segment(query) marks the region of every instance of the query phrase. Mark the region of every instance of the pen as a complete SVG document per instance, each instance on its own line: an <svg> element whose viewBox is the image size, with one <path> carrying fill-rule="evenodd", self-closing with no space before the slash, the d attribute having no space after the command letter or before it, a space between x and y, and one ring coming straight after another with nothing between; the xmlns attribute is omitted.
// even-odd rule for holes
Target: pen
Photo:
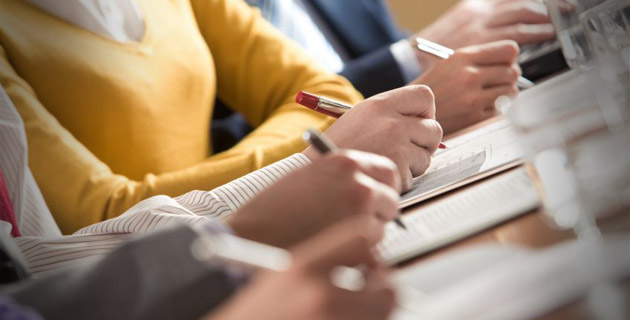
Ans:
<svg viewBox="0 0 630 320"><path fill-rule="evenodd" d="M352 109L352 106L336 101L332 99L320 96L314 95L305 91L301 91L296 94L295 102L310 109L332 117L338 118L346 112ZM446 145L440 142L439 147L441 149L446 149Z"/></svg>
<svg viewBox="0 0 630 320"><path fill-rule="evenodd" d="M447 59L456 52L452 49L448 48L433 42L417 36L416 41L416 46L418 50L428 53L443 59ZM516 80L520 88L525 89L530 88L534 86L533 82L521 76Z"/></svg>
<svg viewBox="0 0 630 320"><path fill-rule="evenodd" d="M303 136L304 140L311 144L321 155L326 154L333 151L337 150L336 146L329 140L323 136L316 130L312 129L309 129L305 131ZM407 228L400 218L398 217L394 219L395 224L401 228L407 230Z"/></svg>
<svg viewBox="0 0 630 320"><path fill-rule="evenodd" d="M193 256L198 260L213 265L226 266L232 270L232 275L238 278L245 277L254 273L259 270L269 270L279 272L285 272L292 266L293 260L290 252L284 249L245 239L226 233L210 233L205 231L200 228L194 228L198 237L193 243L191 249ZM364 286L365 278L363 271L359 269L345 266L337 266L331 273L331 283L340 288L350 290L359 290Z"/></svg>

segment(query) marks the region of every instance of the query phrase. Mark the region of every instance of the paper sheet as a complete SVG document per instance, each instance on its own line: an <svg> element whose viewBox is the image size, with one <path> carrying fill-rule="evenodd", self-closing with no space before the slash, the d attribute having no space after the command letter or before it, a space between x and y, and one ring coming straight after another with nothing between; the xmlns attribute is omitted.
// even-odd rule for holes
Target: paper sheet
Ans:
<svg viewBox="0 0 630 320"><path fill-rule="evenodd" d="M524 168L518 168L436 201L402 216L402 220L409 229L405 231L390 223L386 226L384 239L378 246L378 250L382 258L390 264L394 264L405 260L468 236L501 222L526 212L530 211L539 206L539 196Z"/></svg>
<svg viewBox="0 0 630 320"><path fill-rule="evenodd" d="M419 202L498 172L511 168L521 163L523 154L518 143L516 134L507 119L503 119L458 137L445 141L448 148L437 152L425 174L414 179L412 189L401 196L400 206L405 207Z"/></svg>

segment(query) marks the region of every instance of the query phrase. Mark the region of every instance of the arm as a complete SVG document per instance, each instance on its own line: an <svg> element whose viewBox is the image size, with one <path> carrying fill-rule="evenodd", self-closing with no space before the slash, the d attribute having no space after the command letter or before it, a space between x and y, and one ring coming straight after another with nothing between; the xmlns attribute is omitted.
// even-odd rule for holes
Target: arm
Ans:
<svg viewBox="0 0 630 320"><path fill-rule="evenodd" d="M299 151L305 147L300 137L304 129L311 127L324 129L332 123L331 119L312 112L294 103L294 95L301 90L316 92L352 104L358 103L361 97L344 78L325 72L294 43L288 40L259 15L259 11L251 8L243 1L207 0L192 0L192 6L200 30L212 53L216 66L218 81L218 95L225 103L244 115L247 121L257 129L239 144L219 157L241 154L246 150L255 154L254 169L277 160L293 152Z"/></svg>
<svg viewBox="0 0 630 320"><path fill-rule="evenodd" d="M296 91L304 89L351 103L358 101L360 97L342 77L322 72L293 45L281 38L250 9L236 1L195 1L194 6L199 19L199 25L216 57L220 96L245 114L250 122L258 125L264 122L252 135L232 150L215 156L188 168L159 174L148 173L142 179L134 180L114 172L83 145L50 114L37 98L36 93L14 70L4 51L0 46L0 81L23 118L27 134L29 149L29 164L55 219L64 233L71 233L80 228L117 216L143 199L160 194L175 196L197 189L209 190L303 149L304 145L300 138L303 129L309 127L324 128L333 120L307 110L291 102ZM221 37L229 30L232 37Z"/></svg>
<svg viewBox="0 0 630 320"><path fill-rule="evenodd" d="M197 235L191 228L182 226L153 234L120 247L98 262L87 263L42 279L19 284L4 291L19 303L33 307L47 319L190 319L197 318L221 302L230 295L235 286L226 273L220 269L212 269L195 259L189 249Z"/></svg>
<svg viewBox="0 0 630 320"><path fill-rule="evenodd" d="M138 234L159 230L174 223L186 224L191 226L210 221L225 220L260 192L288 173L307 164L309 159L300 153L256 171L211 191L192 191L176 198L164 196L154 196L139 203L117 217L82 228L71 236L55 237L21 237L15 239L24 256L30 272L38 276L74 265L82 261L101 257Z"/></svg>

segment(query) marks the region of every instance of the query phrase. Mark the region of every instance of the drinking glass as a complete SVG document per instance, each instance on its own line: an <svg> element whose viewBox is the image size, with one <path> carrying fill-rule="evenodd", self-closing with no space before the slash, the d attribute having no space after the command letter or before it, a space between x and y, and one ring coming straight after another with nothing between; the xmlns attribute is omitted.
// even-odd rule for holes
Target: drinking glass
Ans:
<svg viewBox="0 0 630 320"><path fill-rule="evenodd" d="M579 16L584 12L600 4L606 2L606 0L543 0L546 6L553 25L556 31L557 37L561 44L563 53L567 64L573 69L580 69L589 68L593 55L592 50L588 43L583 29L579 21Z"/></svg>

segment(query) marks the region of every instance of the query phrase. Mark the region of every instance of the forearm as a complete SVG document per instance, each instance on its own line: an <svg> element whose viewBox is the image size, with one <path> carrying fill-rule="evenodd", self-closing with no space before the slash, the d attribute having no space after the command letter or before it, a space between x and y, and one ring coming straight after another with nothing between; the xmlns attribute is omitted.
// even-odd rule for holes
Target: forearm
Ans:
<svg viewBox="0 0 630 320"><path fill-rule="evenodd" d="M150 235L126 244L100 260L90 262L40 280L33 281L3 290L21 304L33 307L47 319L196 319L221 302L230 295L235 286L226 273L219 269L212 269L192 256L190 247L197 237L196 233L188 227L178 227Z"/></svg>

